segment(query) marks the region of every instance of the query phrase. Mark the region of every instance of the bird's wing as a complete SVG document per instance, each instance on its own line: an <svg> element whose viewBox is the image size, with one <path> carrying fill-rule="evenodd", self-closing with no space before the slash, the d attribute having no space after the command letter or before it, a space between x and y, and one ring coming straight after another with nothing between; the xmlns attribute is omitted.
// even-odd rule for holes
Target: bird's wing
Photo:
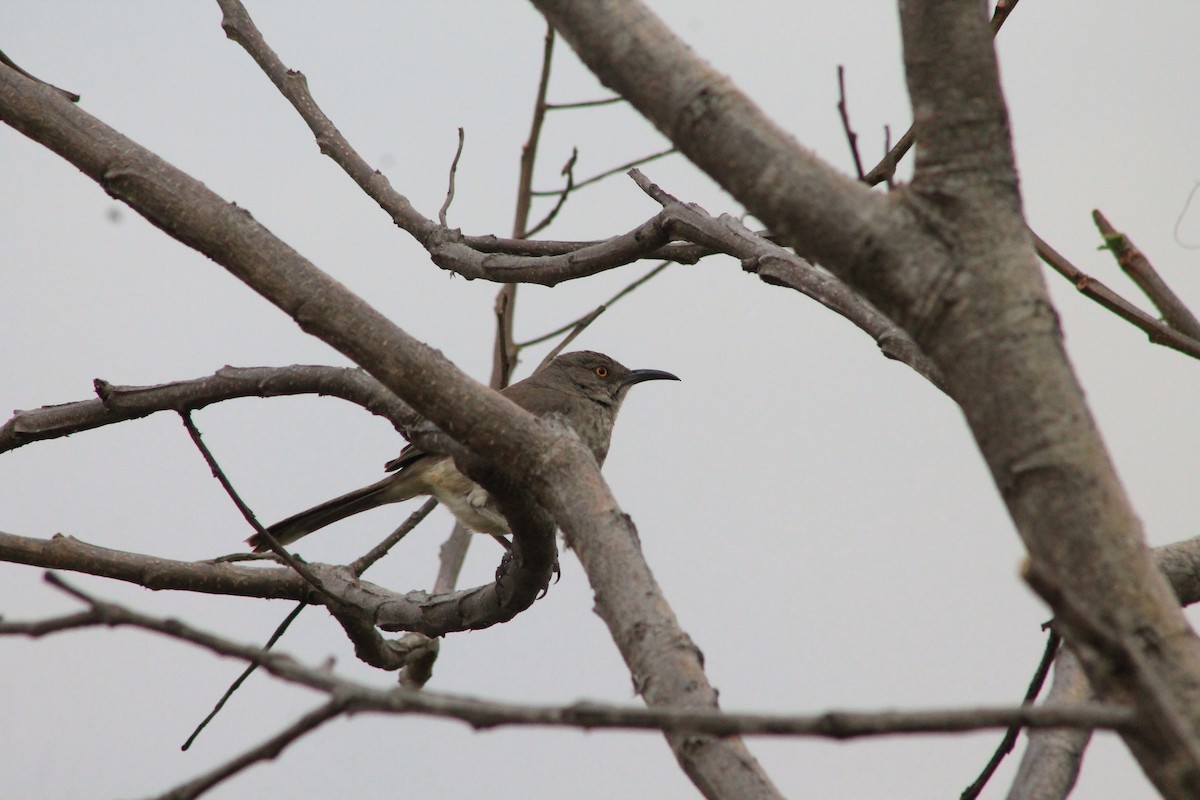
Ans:
<svg viewBox="0 0 1200 800"><path fill-rule="evenodd" d="M410 443L403 448L398 456L385 464L385 470L389 472L397 471L411 464L427 453L415 445Z"/></svg>

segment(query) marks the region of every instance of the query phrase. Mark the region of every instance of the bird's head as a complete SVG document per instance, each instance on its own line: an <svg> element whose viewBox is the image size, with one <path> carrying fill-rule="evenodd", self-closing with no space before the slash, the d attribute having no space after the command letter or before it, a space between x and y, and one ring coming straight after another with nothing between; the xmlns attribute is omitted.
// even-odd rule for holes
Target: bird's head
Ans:
<svg viewBox="0 0 1200 800"><path fill-rule="evenodd" d="M590 351L576 351L559 355L539 371L537 377L551 385L560 384L565 389L568 385L591 399L606 405L619 405L630 387L639 383L654 380L681 380L672 373L654 369L629 369L607 355Z"/></svg>

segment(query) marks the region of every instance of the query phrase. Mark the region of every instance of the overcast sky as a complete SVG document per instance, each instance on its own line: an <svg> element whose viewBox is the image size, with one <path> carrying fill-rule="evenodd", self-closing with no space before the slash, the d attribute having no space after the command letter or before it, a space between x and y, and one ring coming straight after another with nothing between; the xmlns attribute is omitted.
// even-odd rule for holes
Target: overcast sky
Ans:
<svg viewBox="0 0 1200 800"><path fill-rule="evenodd" d="M1017 578L1022 548L956 406L846 322L791 291L762 284L725 257L670 269L605 314L577 343L636 366L671 370L684 380L635 388L621 415L605 475L638 525L647 557L684 627L702 649L725 709L807 712L1016 703L1042 651L1046 609ZM445 274L317 149L308 130L242 50L223 36L216 3L0 3L0 49L32 73L82 94L81 107L237 203L304 255L482 381L490 372L493 286ZM41 146L0 128L0 405L5 411L89 398L93 378L139 385L198 377L222 367L346 362L214 264L168 238ZM1133 298L1089 220L1096 207L1135 239L1181 295L1200 305L1200 205L1187 202L1200 176L1198 4L1179 0L1139 3L1025 0L1002 31L999 49L1028 218L1033 229L1081 267ZM545 26L528 4L476 2L247 3L263 33L356 148L428 217L441 205L459 125L467 135L450 223L471 234L510 232L519 152L527 133ZM320 701L314 694L253 677L188 754L177 748L243 666L145 633L106 630L0 643L0 770L5 798L100 798L154 795L265 739ZM412 797L696 797L659 735L524 730L475 733L455 722L370 716L335 722L209 794L211 798L356 796L385 787ZM109 547L193 560L238 550L248 531L171 414L24 447L0 457L0 530L37 537L62 532ZM845 171L852 169L837 113L836 65L845 65L850 109L868 163L909 124L894 4L660 1L651 7L807 146ZM1152 544L1196 535L1200 379L1194 361L1159 347L1049 274L1072 358ZM333 398L231 401L195 415L208 443L261 519L272 521L374 479L402 444L385 422ZM638 703L573 555L564 554L562 581L513 623L446 639L430 688L505 700L557 703L586 699ZM1000 734L846 742L750 740L750 747L788 797L955 797L985 763ZM537 186L553 189L574 146L580 178L664 147L664 139L627 107L554 114L545 128ZM241 642L263 643L289 605L154 592L77 576L78 585L152 613L174 615ZM572 199L547 237L591 239L627 230L658 210L628 179L615 178ZM638 265L554 289L521 288L517 306L518 339L534 337L589 310L648 267ZM344 674L387 687L394 677L359 665L338 626L321 610L308 610L277 647L315 664L332 657ZM440 511L367 577L396 590L430 587L449 519ZM1149 797L1154 793L1117 740L1102 736L1089 753L1076 798ZM309 560L345 562L365 550L412 509L396 506L349 520L302 543ZM78 607L41 583L41 570L0 564L0 615L30 619ZM678 156L643 168L663 188L716 214L741 208ZM561 45L549 94L557 102L597 99L606 93ZM490 581L499 550L484 539L472 550L462 585ZM986 797L1004 796L1014 756Z"/></svg>

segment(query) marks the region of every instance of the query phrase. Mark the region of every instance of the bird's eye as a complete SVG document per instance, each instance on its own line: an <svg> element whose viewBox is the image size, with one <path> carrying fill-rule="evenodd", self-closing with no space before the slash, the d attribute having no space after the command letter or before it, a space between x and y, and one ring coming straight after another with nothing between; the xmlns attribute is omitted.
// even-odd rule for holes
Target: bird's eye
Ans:
<svg viewBox="0 0 1200 800"><path fill-rule="evenodd" d="M600 377L604 378L608 376L609 372L607 368L603 366L595 367L595 374Z"/></svg>

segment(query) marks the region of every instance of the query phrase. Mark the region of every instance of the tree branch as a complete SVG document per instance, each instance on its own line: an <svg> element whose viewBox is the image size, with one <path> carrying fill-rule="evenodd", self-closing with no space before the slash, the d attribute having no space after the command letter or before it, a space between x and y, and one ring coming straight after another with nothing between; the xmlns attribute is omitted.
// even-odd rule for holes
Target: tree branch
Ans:
<svg viewBox="0 0 1200 800"><path fill-rule="evenodd" d="M840 739L907 733L954 733L1019 725L1027 727L1075 727L1113 729L1129 727L1137 721L1127 707L1095 704L1066 708L1025 706L944 710L864 712L830 711L817 715L731 714L712 709L687 708L649 709L581 701L568 706L541 706L488 701L472 697L397 688L384 691L337 675L325 668L305 667L289 655L236 643L174 620L161 619L99 600L54 578L49 580L89 604L89 611L31 623L0 621L0 635L42 636L94 626L130 626L201 646L215 653L257 663L277 678L329 694L332 699L356 710L428 715L462 720L478 730L506 726L546 726L597 729L656 730L723 737L740 735L801 736Z"/></svg>
<svg viewBox="0 0 1200 800"><path fill-rule="evenodd" d="M1031 731L1028 735L1028 743L1008 795L1008 800L1060 800L1067 797L1075 783L1084 753L1091 736L1089 731L1060 729ZM1181 604L1185 606L1200 602L1200 536L1154 548L1153 554L1156 565L1170 583ZM1077 657L1068 646L1059 649L1055 662L1053 682L1043 704L1060 706L1096 702L1096 697Z"/></svg>
<svg viewBox="0 0 1200 800"><path fill-rule="evenodd" d="M667 240L654 236L655 220L650 220L630 233L587 248L570 258L529 258L483 254L470 247L460 234L420 214L405 196L393 189L385 177L362 158L319 107L310 93L305 76L298 71L288 69L266 42L239 0L217 0L224 14L222 25L230 39L242 46L307 124L314 135L322 153L330 157L404 230L413 236L429 253L435 264L470 279L483 278L499 282L533 282L552 286L561 281L593 274L645 257L646 252L667 244ZM540 112L535 117L534 138L544 112L545 80L540 87ZM528 214L527 202L523 209L518 205L518 218ZM546 51L550 52L553 40L552 33L547 38ZM548 76L549 56L544 61L544 74Z"/></svg>
<svg viewBox="0 0 1200 800"><path fill-rule="evenodd" d="M1027 735L1028 741L1006 800L1065 800L1075 784L1086 747L1091 737L1091 732L1083 729L1062 729L1031 730ZM1053 679L1045 704L1075 705L1094 701L1087 678L1077 657L1069 648L1061 648L1055 661Z"/></svg>
<svg viewBox="0 0 1200 800"><path fill-rule="evenodd" d="M105 548L59 534L49 541L0 532L0 561L79 572L133 583L154 590L177 590L255 598L300 600L323 606L326 601L292 570L280 567L245 566L224 561L184 562ZM357 617L387 631L417 631L433 637L452 632L484 628L508 620L524 609L517 607L529 595L537 596L541 589L527 588L531 581L536 584L542 577L529 578L526 565L512 558L504 560L497 572L497 583L443 594L414 590L402 594L357 578L349 567L312 563L306 564L329 594L356 611ZM513 587L524 587L515 595Z"/></svg>
<svg viewBox="0 0 1200 800"><path fill-rule="evenodd" d="M1066 625L1063 636L1097 656L1083 661L1093 679L1105 678L1104 697L1138 697L1147 726L1160 722L1167 735L1160 748L1142 747L1136 736L1124 738L1161 791L1172 797L1192 797L1200 783L1200 765L1190 738L1141 683L1160 681L1190 726L1200 719L1200 648L1167 585L1150 561L1139 521L1122 489L1064 352L1060 328L1035 262L1021 204L1008 123L983 4L940 0L906 0L900 4L905 64L919 150L911 185L884 196L839 173L802 148L635 0L605 0L583 5L565 0L533 0L603 83L623 95L691 159L798 253L832 271L905 330L943 372L948 393L959 403L1035 565L1120 627L1096 629L1120 637L1106 648L1092 642L1089 632ZM1124 641L1144 642L1145 669L1131 672L1111 661Z"/></svg>
<svg viewBox="0 0 1200 800"><path fill-rule="evenodd" d="M975 800L981 793L1004 759L1013 749L1021 730L1020 726L1011 726L1008 730L991 758L975 781L961 793L960 800ZM1053 663L1056 655L1060 651L1061 637L1052 629L1048 636L1043 655L1026 691L1023 706L1032 705L1039 695Z"/></svg>
<svg viewBox="0 0 1200 800"><path fill-rule="evenodd" d="M1044 262L1065 278L1073 283L1080 293L1146 333L1151 342L1166 346L1196 358L1200 358L1200 341L1182 332L1169 327L1131 304L1102 282L1084 273L1035 233L1033 235L1037 254Z"/></svg>
<svg viewBox="0 0 1200 800"><path fill-rule="evenodd" d="M806 295L842 316L872 337L886 356L906 364L943 391L945 387L941 371L922 351L906 332L838 278L763 237L750 231L737 219L729 215L714 218L695 203L684 203L651 182L637 169L631 171L631 177L645 192L663 205L672 234L739 259L744 270L758 275L764 283L789 287Z"/></svg>
<svg viewBox="0 0 1200 800"><path fill-rule="evenodd" d="M1093 210L1093 219L1103 238L1106 246L1113 254L1122 270L1128 275L1157 307L1167 325L1194 340L1200 341L1200 322L1161 277L1146 257L1127 236L1117 231L1099 210Z"/></svg>
<svg viewBox="0 0 1200 800"><path fill-rule="evenodd" d="M215 403L242 397L266 397L314 394L335 396L361 406L372 413L389 420L399 431L410 427L417 418L413 410L363 370L354 368L294 365L286 367L223 367L211 376L148 386L119 386L100 379L94 381L98 399L79 401L27 410L18 410L0 429L0 454L32 442L61 437L107 425L141 418L160 411L194 411Z"/></svg>
<svg viewBox="0 0 1200 800"><path fill-rule="evenodd" d="M915 128L911 124L895 145L890 147L880 162L861 179L866 185L873 186L886 181L890 188L898 163L915 144ZM990 27L993 38L997 34L1020 0L996 0Z"/></svg>
<svg viewBox="0 0 1200 800"><path fill-rule="evenodd" d="M350 710L350 704L335 695L330 701L304 715L294 723L261 744L248 750L214 769L159 796L156 800L193 800L215 786L258 762L277 758L289 745L328 721Z"/></svg>

